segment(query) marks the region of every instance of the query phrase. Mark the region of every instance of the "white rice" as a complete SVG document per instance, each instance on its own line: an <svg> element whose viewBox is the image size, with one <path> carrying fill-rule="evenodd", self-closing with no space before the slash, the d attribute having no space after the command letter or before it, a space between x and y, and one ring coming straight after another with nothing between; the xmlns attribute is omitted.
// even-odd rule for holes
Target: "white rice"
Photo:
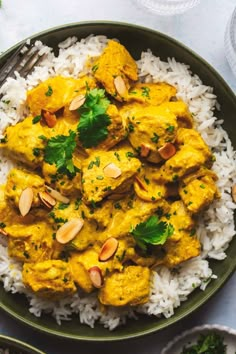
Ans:
<svg viewBox="0 0 236 354"><path fill-rule="evenodd" d="M219 177L217 184L222 197L214 203L200 218L197 233L202 245L202 255L184 263L174 272L164 267L160 267L154 272L149 302L134 309L129 307L121 309L111 308L105 313L101 312L95 293L82 298L79 293L56 303L40 299L24 288L21 276L22 267L20 263L8 257L6 244L0 245L0 278L6 291L14 293L23 293L29 298L29 311L36 316L40 316L42 312L51 313L59 324L64 320L70 320L72 314L79 316L81 322L93 327L97 321L103 324L107 328L111 330L125 323L128 317L137 318L137 313L145 313L150 315L170 317L181 302L187 300L189 294L198 287L204 291L210 280L218 278L213 273L206 258L222 260L226 257L225 251L235 233L233 214L236 206L231 200L231 186L236 180L235 153L227 134L221 127L222 122L215 117L215 108L219 108L216 98L211 87L203 85L199 77L191 73L187 65L176 62L174 58L168 58L167 63L154 56L151 51L143 52L138 64L140 79L145 82L166 82L175 86L178 91L178 97L184 100L188 105L195 118L196 127L206 142L212 149L216 158L213 169ZM36 42L36 46L40 48L42 54L46 53L47 57L33 72L27 79L22 78L17 74L16 79L9 78L0 90L3 98L0 104L0 135L9 124L15 124L24 117L26 113L25 102L27 90L37 85L49 77L59 75L77 77L88 71L85 65L88 58L99 56L107 42L106 36L91 36L78 42L76 37L69 38L59 45L59 54L56 58L51 49L45 46L40 41ZM0 169L1 182L4 183L7 173L14 164L0 155L1 162ZM7 104L3 102L11 101Z"/></svg>

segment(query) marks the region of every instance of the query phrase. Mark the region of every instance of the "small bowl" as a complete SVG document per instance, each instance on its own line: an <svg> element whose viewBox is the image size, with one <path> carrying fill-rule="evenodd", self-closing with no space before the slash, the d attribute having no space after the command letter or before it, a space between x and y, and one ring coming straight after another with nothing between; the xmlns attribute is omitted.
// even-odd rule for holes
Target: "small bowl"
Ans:
<svg viewBox="0 0 236 354"><path fill-rule="evenodd" d="M235 8L229 20L226 28L225 37L225 54L231 68L235 76L236 76L236 8Z"/></svg>
<svg viewBox="0 0 236 354"><path fill-rule="evenodd" d="M13 353L24 354L45 354L45 353L28 344L14 338L2 335L0 335L0 349L7 350L5 349L9 349L9 354Z"/></svg>
<svg viewBox="0 0 236 354"><path fill-rule="evenodd" d="M211 332L216 333L220 335L224 338L224 342L227 346L227 354L235 354L236 342L236 330L225 326L215 324L213 325L206 325L198 326L184 332L178 336L177 336L171 341L167 345L161 352L161 354L178 354L182 352L184 346L188 347L196 343L198 339L201 334L205 335Z"/></svg>
<svg viewBox="0 0 236 354"><path fill-rule="evenodd" d="M147 9L157 14L166 16L170 15L174 15L182 13L197 5L200 1L201 0L136 0L139 4L143 6Z"/></svg>

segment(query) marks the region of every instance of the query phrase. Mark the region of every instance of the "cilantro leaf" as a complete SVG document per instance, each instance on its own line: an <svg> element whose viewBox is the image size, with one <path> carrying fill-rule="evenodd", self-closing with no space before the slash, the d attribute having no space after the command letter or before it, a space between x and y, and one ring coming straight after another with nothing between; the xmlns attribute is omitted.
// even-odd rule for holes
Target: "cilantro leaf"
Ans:
<svg viewBox="0 0 236 354"><path fill-rule="evenodd" d="M72 159L72 155L75 149L76 145L75 136L76 138L76 132L70 131L68 136L62 135L58 135L48 140L47 145L45 149L44 160L51 165L54 164L57 166L59 173L70 175L75 175L76 169L73 163Z"/></svg>
<svg viewBox="0 0 236 354"><path fill-rule="evenodd" d="M110 102L105 96L105 90L96 88L86 93L86 99L83 105L79 108L80 120L78 126L79 138L84 148L88 148L96 146L108 136L108 131L107 127L111 122L110 117L105 113L110 103Z"/></svg>
<svg viewBox="0 0 236 354"><path fill-rule="evenodd" d="M224 338L218 334L214 332L210 332L206 335L201 334L197 342L197 343L189 347L184 347L182 352L180 353L183 354L225 354L227 346L224 343Z"/></svg>
<svg viewBox="0 0 236 354"><path fill-rule="evenodd" d="M168 222L159 221L158 217L153 215L145 222L140 223L134 227L131 231L131 233L139 246L141 248L145 251L147 250L147 246L148 244L157 245L162 245L166 242L167 238L171 236L172 235L174 231L174 227L170 224L166 223Z"/></svg>
<svg viewBox="0 0 236 354"><path fill-rule="evenodd" d="M53 94L53 90L51 86L49 84L47 92L45 92L45 95L49 97Z"/></svg>

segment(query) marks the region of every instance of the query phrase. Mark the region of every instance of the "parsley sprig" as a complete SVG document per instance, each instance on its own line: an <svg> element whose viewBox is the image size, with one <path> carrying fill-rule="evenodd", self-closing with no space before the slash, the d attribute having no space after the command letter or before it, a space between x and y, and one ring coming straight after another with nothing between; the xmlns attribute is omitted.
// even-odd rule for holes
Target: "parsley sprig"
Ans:
<svg viewBox="0 0 236 354"><path fill-rule="evenodd" d="M147 246L151 244L152 245L162 245L166 242L167 238L171 236L174 232L174 228L172 224L165 222L161 221L160 222L158 217L154 215L153 215L146 221L138 224L136 227L131 229L131 233L139 247L145 251L147 250Z"/></svg>
<svg viewBox="0 0 236 354"><path fill-rule="evenodd" d="M86 97L84 104L80 107L78 111L80 115L80 120L78 126L79 138L84 148L89 148L94 147L98 145L101 141L105 140L108 135L108 131L107 127L111 122L110 117L106 113L106 111L110 103L110 102L105 96L105 90L96 88L87 92Z"/></svg>
<svg viewBox="0 0 236 354"><path fill-rule="evenodd" d="M48 140L47 145L45 149L44 160L51 165L55 164L57 168L59 173L66 174L70 176L75 174L76 170L72 160L72 155L75 149L76 145L75 136L76 138L76 132L70 131L68 136L62 135L58 135Z"/></svg>
<svg viewBox="0 0 236 354"><path fill-rule="evenodd" d="M184 347L182 352L180 353L183 354L222 354L226 353L226 349L227 347L224 343L224 338L218 334L214 332L211 332L206 335L200 335L199 340L198 338L197 344L195 344L189 347Z"/></svg>

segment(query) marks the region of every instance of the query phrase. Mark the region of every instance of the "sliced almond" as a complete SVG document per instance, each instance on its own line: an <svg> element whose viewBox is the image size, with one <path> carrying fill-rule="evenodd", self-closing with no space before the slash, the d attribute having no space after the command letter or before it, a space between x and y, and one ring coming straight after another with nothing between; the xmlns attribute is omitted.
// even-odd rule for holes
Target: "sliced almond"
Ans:
<svg viewBox="0 0 236 354"><path fill-rule="evenodd" d="M136 183L137 181L138 186L142 189L147 192L148 190L146 186L141 179L137 176L135 176L135 182L133 183Z"/></svg>
<svg viewBox="0 0 236 354"><path fill-rule="evenodd" d="M101 288L103 284L103 279L101 269L97 266L93 266L88 270L91 282L92 282L93 286L97 288Z"/></svg>
<svg viewBox="0 0 236 354"><path fill-rule="evenodd" d="M166 143L165 145L158 149L158 151L160 155L163 159L167 160L174 155L175 155L176 151L176 150L175 146L171 143Z"/></svg>
<svg viewBox="0 0 236 354"><path fill-rule="evenodd" d="M150 151L150 147L148 145L142 144L141 143L141 147L140 156L143 157L147 157L149 155Z"/></svg>
<svg viewBox="0 0 236 354"><path fill-rule="evenodd" d="M51 128L55 126L57 122L57 118L55 114L51 113L48 111L43 111L42 113L43 117L46 122L48 126L49 127Z"/></svg>
<svg viewBox="0 0 236 354"><path fill-rule="evenodd" d="M107 239L103 245L99 254L99 261L104 262L108 260L115 254L119 244L116 238L111 237Z"/></svg>
<svg viewBox="0 0 236 354"><path fill-rule="evenodd" d="M31 208L33 200L34 195L33 192L32 188L28 187L27 188L23 190L19 199L19 210L21 214L24 218L25 215L27 215Z"/></svg>
<svg viewBox="0 0 236 354"><path fill-rule="evenodd" d="M69 109L71 111L77 110L79 108L83 105L86 99L87 98L83 95L78 95L80 96L76 96L72 101L70 104Z"/></svg>
<svg viewBox="0 0 236 354"><path fill-rule="evenodd" d="M47 191L52 197L58 201L59 201L65 204L69 204L70 202L70 200L66 197L64 196L59 192L55 190L48 186L45 186Z"/></svg>
<svg viewBox="0 0 236 354"><path fill-rule="evenodd" d="M79 233L82 228L84 224L84 220L79 218L77 219L71 219L71 220L67 222L58 229L56 233L56 239L59 243L64 244L68 243L69 242L74 239L77 234Z"/></svg>
<svg viewBox="0 0 236 354"><path fill-rule="evenodd" d="M115 179L119 177L120 176L122 172L120 168L113 163L109 163L108 165L104 167L103 172L104 170L104 175L107 177L115 178Z"/></svg>
<svg viewBox="0 0 236 354"><path fill-rule="evenodd" d="M124 198L125 196L125 194L123 193L112 193L114 194L110 194L107 198L109 200L120 200Z"/></svg>
<svg viewBox="0 0 236 354"><path fill-rule="evenodd" d="M236 185L235 183L232 187L232 198L235 203L236 203Z"/></svg>
<svg viewBox="0 0 236 354"><path fill-rule="evenodd" d="M114 85L118 94L121 96L125 96L127 93L127 88L125 82L121 76L116 76L118 77L115 77L114 81Z"/></svg>
<svg viewBox="0 0 236 354"><path fill-rule="evenodd" d="M1 227L0 229L0 234L5 235L3 236L8 236L7 232L3 229Z"/></svg>
<svg viewBox="0 0 236 354"><path fill-rule="evenodd" d="M39 197L43 204L49 208L51 208L56 205L56 200L49 194L45 192L39 192Z"/></svg>

